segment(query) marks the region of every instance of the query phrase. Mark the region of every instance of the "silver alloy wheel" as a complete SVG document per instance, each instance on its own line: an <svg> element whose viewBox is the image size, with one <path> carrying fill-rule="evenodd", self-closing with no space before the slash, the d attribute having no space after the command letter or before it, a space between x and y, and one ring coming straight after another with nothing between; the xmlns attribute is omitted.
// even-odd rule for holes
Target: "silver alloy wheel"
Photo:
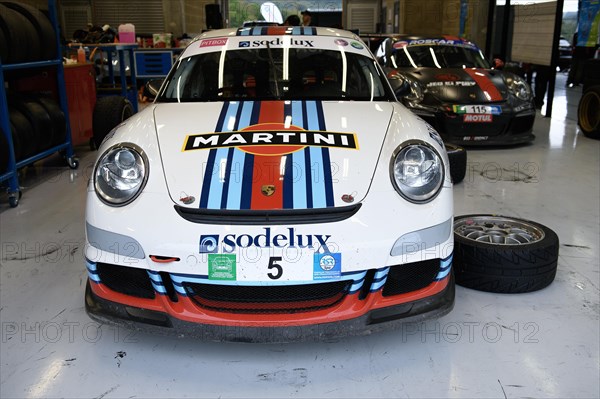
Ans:
<svg viewBox="0 0 600 399"><path fill-rule="evenodd" d="M459 235L473 241L499 245L517 245L530 244L542 240L545 235L543 231L537 227L522 220L518 220L499 216L474 216L455 220L454 225L454 232Z"/></svg>

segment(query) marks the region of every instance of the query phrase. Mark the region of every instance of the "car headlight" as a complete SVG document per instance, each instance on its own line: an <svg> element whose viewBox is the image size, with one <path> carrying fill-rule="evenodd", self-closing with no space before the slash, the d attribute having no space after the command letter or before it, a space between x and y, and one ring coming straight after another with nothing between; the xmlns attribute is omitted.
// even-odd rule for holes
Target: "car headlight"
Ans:
<svg viewBox="0 0 600 399"><path fill-rule="evenodd" d="M506 75L505 79L509 92L518 98L524 101L530 101L532 97L531 89L527 82L518 75L510 74Z"/></svg>
<svg viewBox="0 0 600 399"><path fill-rule="evenodd" d="M444 165L441 157L434 149L424 142L416 141L406 143L402 145L397 149L392 158L391 173L392 181L398 193L409 201L421 203L430 201L438 194L442 186L444 179Z"/></svg>
<svg viewBox="0 0 600 399"><path fill-rule="evenodd" d="M133 144L119 144L107 150L100 158L96 165L94 173L94 185L96 193L103 202L113 206L120 206L128 204L138 196L146 182L148 174L148 164L147 159L143 151Z"/></svg>

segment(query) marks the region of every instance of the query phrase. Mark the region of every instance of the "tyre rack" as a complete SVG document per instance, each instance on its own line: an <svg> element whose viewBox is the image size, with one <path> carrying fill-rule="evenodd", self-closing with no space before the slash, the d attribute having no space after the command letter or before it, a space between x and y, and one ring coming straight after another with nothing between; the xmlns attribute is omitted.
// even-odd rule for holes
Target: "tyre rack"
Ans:
<svg viewBox="0 0 600 399"><path fill-rule="evenodd" d="M90 48L97 48L106 53L108 63L109 79L108 88L111 93L107 93L103 92L103 87L97 87L97 98L113 95L112 91L118 88L115 78L113 63L114 52L119 59L119 65L120 95L130 101L133 107L134 113L138 113L138 103L137 96L136 65L134 61L134 52L138 47L137 43L132 44L122 43L108 43L104 44L82 44ZM126 73L126 63L125 54L127 54L130 71L131 86L127 86ZM79 46L81 43L73 43L72 46Z"/></svg>
<svg viewBox="0 0 600 399"><path fill-rule="evenodd" d="M9 161L6 173L0 175L0 182L9 181L8 187L9 203L11 207L17 207L21 194L17 171L21 168L51 155L54 153L64 151L68 165L72 169L76 169L80 163L75 156L73 150L66 92L65 85L63 64L61 54L61 47L56 5L56 0L48 0L48 6L50 21L56 33L56 59L51 60L2 65L0 59L0 125L7 139L9 150ZM51 148L16 163L16 161L10 125L7 99L5 89L4 71L47 67L50 66L56 66L57 88L60 108L64 112L66 121L66 141L59 145Z"/></svg>

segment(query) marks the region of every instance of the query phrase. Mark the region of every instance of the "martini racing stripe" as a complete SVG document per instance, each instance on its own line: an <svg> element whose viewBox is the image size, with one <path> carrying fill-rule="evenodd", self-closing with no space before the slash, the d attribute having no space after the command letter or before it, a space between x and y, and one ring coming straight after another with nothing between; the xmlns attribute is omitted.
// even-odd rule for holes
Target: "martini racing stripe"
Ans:
<svg viewBox="0 0 600 399"><path fill-rule="evenodd" d="M241 208L242 191L243 185L242 184L246 162L245 161L247 157L252 157L252 154L248 154L236 149L231 148L232 158L231 164L233 169L228 177L228 194L227 201L221 205L221 209L237 209Z"/></svg>
<svg viewBox="0 0 600 399"><path fill-rule="evenodd" d="M243 151L235 147L210 148L204 175L199 207L203 209L226 209L230 210L251 209L263 210L274 209L295 209L322 208L334 206L332 174L328 147L308 146L286 154L254 154L245 151L254 151L250 145ZM266 101L262 102L248 101L225 102L218 120L215 132L238 132L255 125L275 123L307 130L319 132L326 132L325 121L321 102L315 101Z"/></svg>
<svg viewBox="0 0 600 399"><path fill-rule="evenodd" d="M280 170L281 156L276 156L254 155L254 161L253 180L252 185L251 204L250 209L260 210L275 209L281 209L283 206L283 183L280 179ZM274 188L272 194L263 194L262 189L264 183Z"/></svg>
<svg viewBox="0 0 600 399"><path fill-rule="evenodd" d="M311 190L312 192L313 208L322 208L327 207L325 195L325 182L323 168L318 166L323 165L322 148L309 147L311 164L310 170L315 173L310 180Z"/></svg>
<svg viewBox="0 0 600 399"><path fill-rule="evenodd" d="M236 36L256 36L279 35L292 35L297 36L312 35L316 35L316 27L292 27L290 30L290 27L283 27L273 26L271 27L249 27L239 28L236 33Z"/></svg>
<svg viewBox="0 0 600 399"><path fill-rule="evenodd" d="M316 28L312 27L294 27L292 30L292 35L316 35Z"/></svg>
<svg viewBox="0 0 600 399"><path fill-rule="evenodd" d="M207 161L206 168L204 172L204 176L203 180L202 189L200 196L200 201L199 208L208 208L208 201L210 190L210 186L216 158L216 150L210 150ZM217 124L216 131L220 132L222 128L229 109L229 103L225 103L222 109L218 119Z"/></svg>
<svg viewBox="0 0 600 399"><path fill-rule="evenodd" d="M241 201L240 205L240 209L250 209L251 202L252 186L252 182L254 158L252 154L245 153L245 158L244 169L242 179ZM227 209L238 209L233 207ZM236 151L241 152L241 151L236 149Z"/></svg>
<svg viewBox="0 0 600 399"><path fill-rule="evenodd" d="M227 154L225 172L223 182L223 192L221 197L221 201L220 208L226 209L228 202L229 187L234 186L234 187L239 185L237 181L231 182L232 178L235 180L238 176L232 176L232 171L233 159L235 148L229 148ZM232 189L232 194L234 191ZM235 199L232 200L235 201Z"/></svg>
<svg viewBox="0 0 600 399"><path fill-rule="evenodd" d="M271 209L281 209L283 206L283 183L280 179L281 174L280 169L281 160L283 156L279 155L255 155L254 162L251 209L258 209L262 210ZM260 103L260 108L258 124L277 123L284 123L285 119L284 105L284 101L265 101ZM264 184L274 187L274 191L269 195L263 195L262 188Z"/></svg>
<svg viewBox="0 0 600 399"><path fill-rule="evenodd" d="M387 279L387 276L390 269L390 267L384 267L386 268L378 269L376 272L374 276L372 284L370 288L370 292L375 292L383 288L384 285Z"/></svg>
<svg viewBox="0 0 600 399"><path fill-rule="evenodd" d="M451 271L453 256L454 255L450 255L449 257L440 261L440 271L437 275L436 277L436 281L442 280L442 279L446 278Z"/></svg>
<svg viewBox="0 0 600 399"><path fill-rule="evenodd" d="M211 175L212 174L210 185L208 187L209 192L208 195L208 200L207 209L221 209L221 201L224 185L222 180L225 176L225 172L227 165L226 159L229 149L224 148L216 149L216 158L212 165Z"/></svg>
<svg viewBox="0 0 600 399"><path fill-rule="evenodd" d="M91 261L86 258L85 257L85 262L88 273L88 276L90 280L96 282L96 283L100 283L100 279L97 268L96 263Z"/></svg>
<svg viewBox="0 0 600 399"><path fill-rule="evenodd" d="M329 148L321 148L321 163L322 167L317 169L322 172L323 185L325 198L325 206L330 207L334 206L333 187L333 175L332 175L330 159ZM316 114L319 130L326 131L325 119L322 104L321 102L315 102Z"/></svg>
<svg viewBox="0 0 600 399"><path fill-rule="evenodd" d="M292 185L293 201L291 208L300 209L305 208L309 208L307 204L307 186L305 182L306 172L303 172L305 168L305 150L292 153L292 166L294 173ZM309 169L308 173L310 173Z"/></svg>
<svg viewBox="0 0 600 399"><path fill-rule="evenodd" d="M154 289L158 294L165 295L167 294L167 292L161 277L158 272L149 270L146 270L149 277L152 285Z"/></svg>

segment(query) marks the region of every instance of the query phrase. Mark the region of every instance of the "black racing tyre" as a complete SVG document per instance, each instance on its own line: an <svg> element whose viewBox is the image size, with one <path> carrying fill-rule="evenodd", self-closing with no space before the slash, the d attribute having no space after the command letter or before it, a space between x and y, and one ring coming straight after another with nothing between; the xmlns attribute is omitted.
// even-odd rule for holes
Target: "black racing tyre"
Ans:
<svg viewBox="0 0 600 399"><path fill-rule="evenodd" d="M17 109L9 106L9 117L11 124L13 141L15 144L15 153L17 161L22 160L34 155L38 152L35 135L34 128L33 126L26 116Z"/></svg>
<svg viewBox="0 0 600 399"><path fill-rule="evenodd" d="M588 88L583 94L579 102L578 109L578 123L585 136L594 139L600 139L600 85L596 85Z"/></svg>
<svg viewBox="0 0 600 399"><path fill-rule="evenodd" d="M47 16L38 9L27 4L11 2L2 2L3 5L18 12L22 15L27 18L36 31L37 35L39 50L32 60L48 60L56 58L56 34L52 25Z"/></svg>
<svg viewBox="0 0 600 399"><path fill-rule="evenodd" d="M3 130L0 127L0 174L3 174L7 171L9 162L9 152L8 141Z"/></svg>
<svg viewBox="0 0 600 399"><path fill-rule="evenodd" d="M50 117L52 122L53 126L52 146L56 146L61 144L66 141L66 120L65 115L56 101L48 97L40 96L35 99L44 108Z"/></svg>
<svg viewBox="0 0 600 399"><path fill-rule="evenodd" d="M39 59L40 49L40 42L36 31L34 27L24 15L1 4L0 5L0 19L2 19L8 34L8 42L9 54L7 63L19 63L33 61Z"/></svg>
<svg viewBox="0 0 600 399"><path fill-rule="evenodd" d="M583 67L583 92L587 91L589 87L600 85L600 59L596 59L592 58L585 61Z"/></svg>
<svg viewBox="0 0 600 399"><path fill-rule="evenodd" d="M450 165L450 172L453 183L457 184L463 181L466 174L467 164L467 151L462 147L452 144L448 143L444 143L447 151Z"/></svg>
<svg viewBox="0 0 600 399"><path fill-rule="evenodd" d="M9 37L6 26L1 15L0 16L0 60L3 63L8 63L9 59L9 47L8 43ZM1 14L1 9L0 12Z"/></svg>
<svg viewBox="0 0 600 399"><path fill-rule="evenodd" d="M54 133L54 125L48 113L43 106L36 101L34 97L28 96L13 97L12 105L26 116L33 127L36 145L36 152L41 152L48 149L52 146Z"/></svg>
<svg viewBox="0 0 600 399"><path fill-rule="evenodd" d="M538 223L517 218L491 215L461 215L454 218L454 251L453 266L457 284L466 287L482 291L498 293L522 293L535 291L547 287L554 279L556 274L559 249L559 239L554 231Z"/></svg>
<svg viewBox="0 0 600 399"><path fill-rule="evenodd" d="M92 126L93 130L93 139L96 149L98 149L104 139L113 128L128 118L133 115L133 107L130 101L123 97L117 96L101 97L97 101L94 109Z"/></svg>

